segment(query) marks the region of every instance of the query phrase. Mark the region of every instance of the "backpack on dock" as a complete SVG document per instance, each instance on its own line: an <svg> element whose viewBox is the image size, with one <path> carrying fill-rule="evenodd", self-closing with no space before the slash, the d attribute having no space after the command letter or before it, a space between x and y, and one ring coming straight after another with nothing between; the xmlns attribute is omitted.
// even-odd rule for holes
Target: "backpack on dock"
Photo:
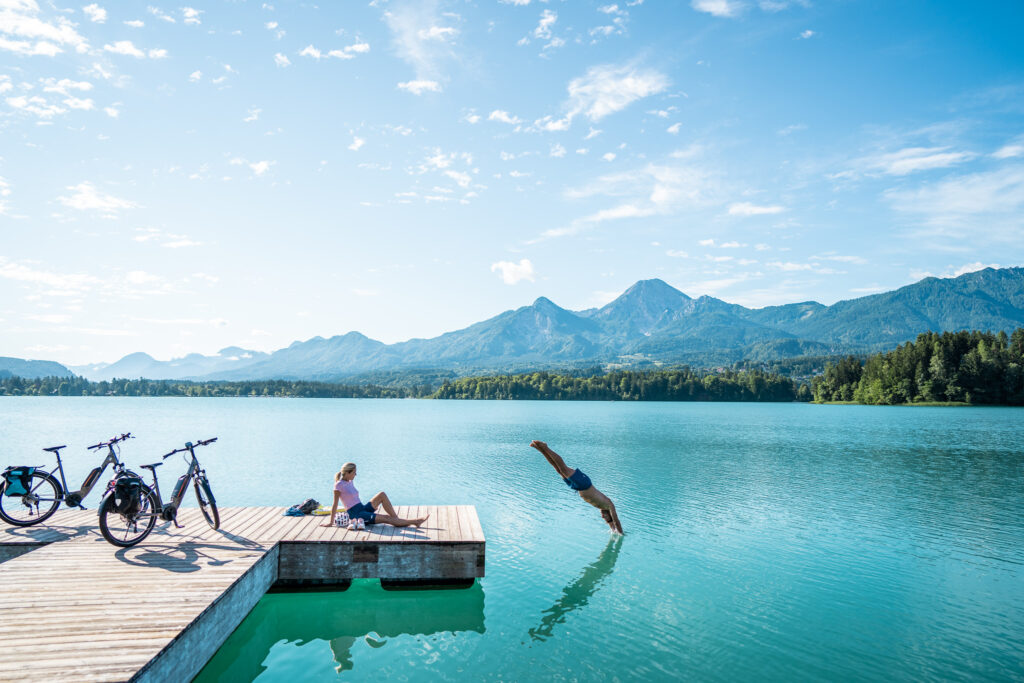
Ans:
<svg viewBox="0 0 1024 683"><path fill-rule="evenodd" d="M22 496L28 493L30 489L32 476L36 468L34 467L18 466L20 467L9 467L3 472L3 476L7 483L4 491L4 495L9 496Z"/></svg>
<svg viewBox="0 0 1024 683"><path fill-rule="evenodd" d="M314 499L310 498L299 504L291 506L284 514L286 516L303 516L311 514L318 509L320 505L319 502Z"/></svg>

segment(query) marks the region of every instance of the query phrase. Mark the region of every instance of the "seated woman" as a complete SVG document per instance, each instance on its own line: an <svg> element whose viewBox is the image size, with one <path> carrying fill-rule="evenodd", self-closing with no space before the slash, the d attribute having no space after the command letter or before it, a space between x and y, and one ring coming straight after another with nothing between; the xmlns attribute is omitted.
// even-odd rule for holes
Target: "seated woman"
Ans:
<svg viewBox="0 0 1024 683"><path fill-rule="evenodd" d="M398 516L387 495L383 492L378 492L368 504L360 502L359 494L353 483L356 473L356 467L354 463L349 462L344 464L335 477L333 504L328 522L321 526L333 526L340 501L352 519L362 519L366 524L383 523L398 527L411 526L419 527L430 515L416 519L403 519ZM375 512L379 506L383 506L386 514Z"/></svg>

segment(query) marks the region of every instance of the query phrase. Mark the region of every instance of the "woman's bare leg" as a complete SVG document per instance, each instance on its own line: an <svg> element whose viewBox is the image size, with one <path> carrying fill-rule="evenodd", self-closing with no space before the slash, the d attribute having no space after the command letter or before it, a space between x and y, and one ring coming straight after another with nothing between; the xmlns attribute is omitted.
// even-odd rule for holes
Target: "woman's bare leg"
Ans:
<svg viewBox="0 0 1024 683"><path fill-rule="evenodd" d="M382 505L389 516L398 518L397 512L385 492L381 491L376 494L371 500L371 503L375 509Z"/></svg>
<svg viewBox="0 0 1024 683"><path fill-rule="evenodd" d="M543 454L547 460L556 470L562 478L569 478L575 470L567 466L562 458L548 447L546 443L534 440L530 445Z"/></svg>
<svg viewBox="0 0 1024 683"><path fill-rule="evenodd" d="M404 519L394 516L383 514L377 514L375 518L375 523L382 523L391 525L397 527L415 526L418 527L429 518L429 514L421 518L413 519Z"/></svg>

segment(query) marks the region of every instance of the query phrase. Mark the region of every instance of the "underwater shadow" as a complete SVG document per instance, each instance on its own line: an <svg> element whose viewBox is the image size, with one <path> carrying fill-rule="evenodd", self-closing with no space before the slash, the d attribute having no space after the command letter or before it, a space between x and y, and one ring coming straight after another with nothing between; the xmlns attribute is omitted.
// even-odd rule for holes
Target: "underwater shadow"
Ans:
<svg viewBox="0 0 1024 683"><path fill-rule="evenodd" d="M360 639L373 648L387 647L388 639L405 635L428 635L447 632L484 632L484 591L479 582L464 590L383 591L375 580L359 580L346 592L277 593L265 595L195 680L254 680L268 669L263 665L274 647L295 647L319 640L329 644L337 672L352 671L356 666L352 651Z"/></svg>
<svg viewBox="0 0 1024 683"><path fill-rule="evenodd" d="M563 589L561 597L550 607L545 610L539 626L529 629L528 634L533 641L543 641L552 636L555 626L564 623L568 614L587 605L590 599L614 569L620 552L623 536L615 535L610 540L595 562L585 568L581 575Z"/></svg>

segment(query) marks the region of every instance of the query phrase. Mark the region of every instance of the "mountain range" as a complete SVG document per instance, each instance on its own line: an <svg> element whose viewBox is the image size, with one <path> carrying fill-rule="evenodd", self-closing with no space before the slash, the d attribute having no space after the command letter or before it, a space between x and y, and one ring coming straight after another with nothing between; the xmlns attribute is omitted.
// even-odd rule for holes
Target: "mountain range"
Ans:
<svg viewBox="0 0 1024 683"><path fill-rule="evenodd" d="M1024 268L988 269L952 278L928 278L896 290L825 305L812 301L752 309L707 296L692 298L659 279L641 280L604 307L579 311L563 309L545 297L465 328L428 339L415 339L388 345L357 332L296 342L270 354L229 346L211 357L194 354L169 361L158 361L144 353L133 353L114 363L71 367L74 372L93 380L124 378L220 380L270 379L351 380L373 373L442 370L456 375L589 365L636 366L685 363L707 366L745 360L759 361L888 350L925 332L972 329L1008 332L1024 325Z"/></svg>

